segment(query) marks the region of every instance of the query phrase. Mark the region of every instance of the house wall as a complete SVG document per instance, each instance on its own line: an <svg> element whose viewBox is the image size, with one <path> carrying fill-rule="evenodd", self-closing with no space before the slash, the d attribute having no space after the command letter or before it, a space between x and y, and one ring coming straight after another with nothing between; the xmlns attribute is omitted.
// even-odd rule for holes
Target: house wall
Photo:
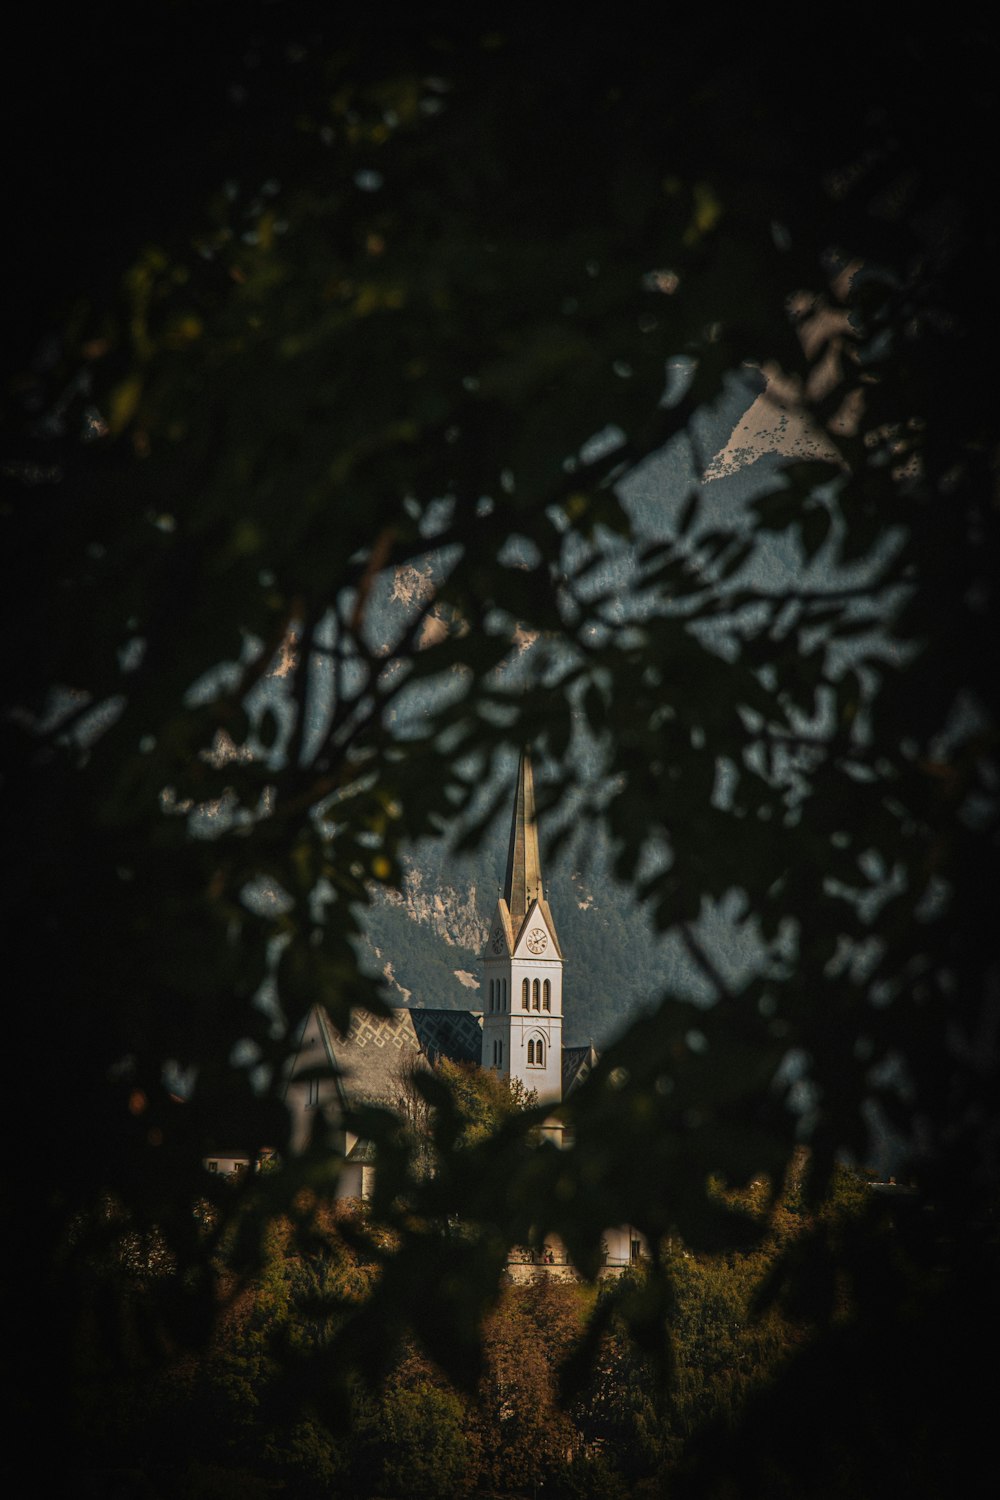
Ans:
<svg viewBox="0 0 1000 1500"><path fill-rule="evenodd" d="M236 1153L214 1153L204 1158L203 1163L207 1171L220 1175L234 1175L250 1170L250 1159L248 1155Z"/></svg>
<svg viewBox="0 0 1000 1500"><path fill-rule="evenodd" d="M623 1268L636 1263L647 1255L647 1248L645 1240L633 1226L623 1225L605 1231L603 1237L606 1248L605 1263L607 1267Z"/></svg>
<svg viewBox="0 0 1000 1500"><path fill-rule="evenodd" d="M331 1065L322 1033L318 1016L314 1010L307 1020L286 1088L285 1101L290 1113L290 1149L293 1155L301 1153L308 1144L317 1111L322 1111L327 1121L332 1122L339 1104L336 1080L328 1071Z"/></svg>

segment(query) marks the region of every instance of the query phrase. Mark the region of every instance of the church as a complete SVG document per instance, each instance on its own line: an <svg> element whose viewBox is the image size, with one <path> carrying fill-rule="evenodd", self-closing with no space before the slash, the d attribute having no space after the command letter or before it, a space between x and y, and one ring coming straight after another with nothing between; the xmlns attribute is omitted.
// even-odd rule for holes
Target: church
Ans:
<svg viewBox="0 0 1000 1500"><path fill-rule="evenodd" d="M481 1011L398 1007L386 1018L356 1012L346 1034L339 1033L321 1002L312 1007L290 1068L285 1098L292 1117L292 1151L302 1150L310 1136L316 1111L321 1111L345 1158L338 1195L368 1197L374 1167L367 1144L339 1123L348 1102L397 1106L413 1067L432 1066L441 1058L477 1064L520 1082L543 1103L559 1104L588 1074L598 1058L592 1046L563 1046L564 959L555 923L545 895L541 869L532 766L527 750L519 761L504 881L481 957Z"/></svg>

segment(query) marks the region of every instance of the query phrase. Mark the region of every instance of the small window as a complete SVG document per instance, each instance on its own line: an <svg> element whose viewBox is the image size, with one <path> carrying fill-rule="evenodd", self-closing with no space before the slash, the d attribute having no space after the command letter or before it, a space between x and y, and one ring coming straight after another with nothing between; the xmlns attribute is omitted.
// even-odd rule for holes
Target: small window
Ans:
<svg viewBox="0 0 1000 1500"><path fill-rule="evenodd" d="M501 1039L498 1044L498 1066L501 1070L503 1066L503 1043Z"/></svg>
<svg viewBox="0 0 1000 1500"><path fill-rule="evenodd" d="M535 1055L535 1061L537 1066L544 1066L544 1043L541 1039L536 1042Z"/></svg>
<svg viewBox="0 0 1000 1500"><path fill-rule="evenodd" d="M318 1106L319 1102L319 1078L313 1077L308 1080L307 1087L307 1107L314 1108Z"/></svg>
<svg viewBox="0 0 1000 1500"><path fill-rule="evenodd" d="M526 977L522 983L522 1008L529 1011L530 1005L530 994L529 981Z"/></svg>
<svg viewBox="0 0 1000 1500"><path fill-rule="evenodd" d="M543 989L543 1007L545 1011L551 1011L551 985L550 980L545 979Z"/></svg>
<svg viewBox="0 0 1000 1500"><path fill-rule="evenodd" d="M208 1171L211 1173L218 1173L218 1169L219 1165L217 1160L209 1160L207 1164Z"/></svg>
<svg viewBox="0 0 1000 1500"><path fill-rule="evenodd" d="M529 1065L534 1065L535 1059L535 1043L533 1040L529 1040L528 1045L528 1054L527 1059Z"/></svg>
<svg viewBox="0 0 1000 1500"><path fill-rule="evenodd" d="M540 1008L540 981L536 978L533 982L533 1009L537 1012Z"/></svg>

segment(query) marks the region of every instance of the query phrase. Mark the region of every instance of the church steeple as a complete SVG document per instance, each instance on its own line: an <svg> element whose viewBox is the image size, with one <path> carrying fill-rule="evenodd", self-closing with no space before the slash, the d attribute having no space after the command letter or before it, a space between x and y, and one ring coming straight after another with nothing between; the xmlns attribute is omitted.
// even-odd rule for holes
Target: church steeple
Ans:
<svg viewBox="0 0 1000 1500"><path fill-rule="evenodd" d="M533 898L542 896L541 874L532 767L529 753L526 749L521 752L518 770L517 786L510 833L504 888L503 894L516 930L520 926Z"/></svg>
<svg viewBox="0 0 1000 1500"><path fill-rule="evenodd" d="M543 892L532 768L528 750L523 750L519 762L503 892L499 899L483 959L483 1065L519 1079L542 1100L559 1100L561 1093L563 957L551 912Z"/></svg>

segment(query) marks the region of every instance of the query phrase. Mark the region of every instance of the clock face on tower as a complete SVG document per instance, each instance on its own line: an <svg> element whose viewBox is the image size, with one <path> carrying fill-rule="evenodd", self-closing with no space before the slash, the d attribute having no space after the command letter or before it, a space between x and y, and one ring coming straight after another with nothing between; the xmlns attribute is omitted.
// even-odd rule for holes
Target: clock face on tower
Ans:
<svg viewBox="0 0 1000 1500"><path fill-rule="evenodd" d="M500 954L503 948L503 936L501 928L498 926L494 932L492 940L492 948L495 954Z"/></svg>
<svg viewBox="0 0 1000 1500"><path fill-rule="evenodd" d="M534 954L540 954L546 948L548 939L545 930L537 926L529 932L527 939L527 946L530 952Z"/></svg>

